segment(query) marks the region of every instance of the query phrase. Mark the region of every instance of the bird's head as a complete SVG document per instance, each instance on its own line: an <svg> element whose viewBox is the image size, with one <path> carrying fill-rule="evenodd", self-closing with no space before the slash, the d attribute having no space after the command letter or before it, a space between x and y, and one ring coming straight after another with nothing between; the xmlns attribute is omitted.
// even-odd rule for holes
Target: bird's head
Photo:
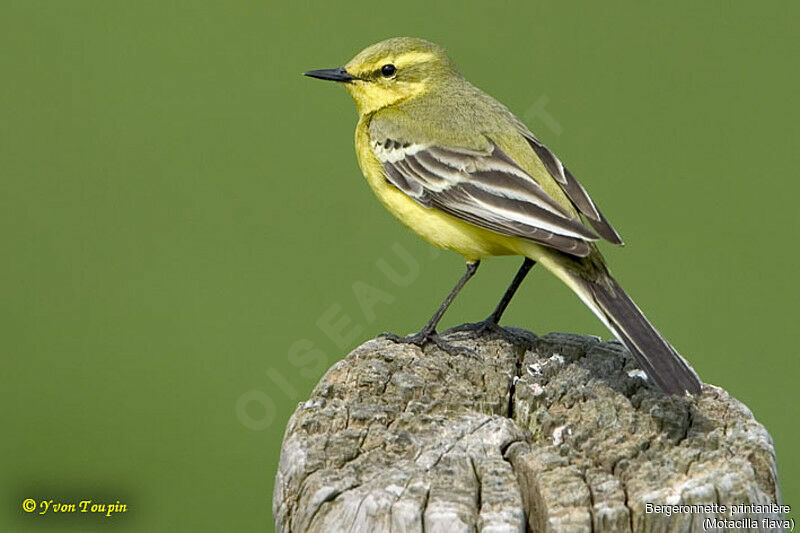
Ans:
<svg viewBox="0 0 800 533"><path fill-rule="evenodd" d="M363 50L343 67L309 71L305 75L316 78L343 83L355 101L360 114L366 114L411 98L418 97L440 84L459 75L443 49L436 44L417 38L400 37L382 41Z"/></svg>

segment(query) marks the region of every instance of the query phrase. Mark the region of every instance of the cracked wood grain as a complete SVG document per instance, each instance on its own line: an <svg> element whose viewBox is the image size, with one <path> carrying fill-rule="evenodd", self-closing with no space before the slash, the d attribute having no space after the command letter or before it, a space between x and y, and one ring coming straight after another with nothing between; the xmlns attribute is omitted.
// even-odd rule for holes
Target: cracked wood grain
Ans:
<svg viewBox="0 0 800 533"><path fill-rule="evenodd" d="M551 334L539 338L528 331L508 328L506 334L480 337L470 331L448 332L446 340L477 352L478 358L444 352L435 346L417 347L379 339L368 341L332 367L288 422L272 499L276 530L284 532L387 532L662 531L700 531L705 516L678 514L666 516L646 512L646 503L781 503L772 438L745 406L717 387L706 385L698 397L667 397L651 388L626 350L617 343L579 335Z"/></svg>

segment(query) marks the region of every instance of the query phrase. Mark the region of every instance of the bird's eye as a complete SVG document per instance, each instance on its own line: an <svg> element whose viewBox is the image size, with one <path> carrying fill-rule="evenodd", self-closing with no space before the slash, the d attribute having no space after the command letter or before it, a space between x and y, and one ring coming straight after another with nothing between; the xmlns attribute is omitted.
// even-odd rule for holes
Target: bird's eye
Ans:
<svg viewBox="0 0 800 533"><path fill-rule="evenodd" d="M381 67L381 73L384 77L388 78L392 76L396 73L396 68L394 65L390 64L386 64Z"/></svg>

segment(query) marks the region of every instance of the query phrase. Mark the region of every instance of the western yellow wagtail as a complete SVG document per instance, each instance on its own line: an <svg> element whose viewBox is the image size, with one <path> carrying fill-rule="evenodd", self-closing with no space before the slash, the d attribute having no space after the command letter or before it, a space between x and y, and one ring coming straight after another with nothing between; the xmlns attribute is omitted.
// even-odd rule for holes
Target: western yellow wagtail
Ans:
<svg viewBox="0 0 800 533"><path fill-rule="evenodd" d="M600 237L614 244L623 244L619 235L569 170L504 106L465 80L440 46L415 38L392 38L366 48L343 67L309 71L306 76L342 83L356 102L359 118L355 134L356 155L363 173L377 197L392 214L430 244L462 254L468 269L420 333L394 340L422 345L429 341L442 343L436 332L437 323L455 297L486 256L524 255L524 262L494 312L480 324L482 328L496 328L504 310L530 268L538 262L566 283L632 353L653 382L667 393L698 393L702 387L696 373L658 332L610 274L595 243Z"/></svg>

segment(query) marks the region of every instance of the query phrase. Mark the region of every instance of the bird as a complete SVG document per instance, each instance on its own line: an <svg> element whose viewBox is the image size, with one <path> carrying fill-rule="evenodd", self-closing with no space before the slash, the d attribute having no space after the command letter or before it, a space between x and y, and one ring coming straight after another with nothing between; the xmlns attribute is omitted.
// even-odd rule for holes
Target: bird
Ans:
<svg viewBox="0 0 800 533"><path fill-rule="evenodd" d="M436 247L461 254L467 269L421 331L405 337L390 335L391 340L422 346L429 342L449 347L437 333L437 325L452 301L477 270L482 259L494 256L523 256L523 262L492 314L477 325L481 332L498 328L501 316L530 269L538 263L565 283L630 351L653 384L667 394L695 394L701 392L701 381L693 369L645 316L610 273L597 244L600 239L622 246L622 238L570 170L508 108L466 80L441 46L419 38L395 37L368 46L342 67L311 70L304 75L343 84L355 102L359 118L355 130L356 159L369 186L386 209L421 238Z"/></svg>

